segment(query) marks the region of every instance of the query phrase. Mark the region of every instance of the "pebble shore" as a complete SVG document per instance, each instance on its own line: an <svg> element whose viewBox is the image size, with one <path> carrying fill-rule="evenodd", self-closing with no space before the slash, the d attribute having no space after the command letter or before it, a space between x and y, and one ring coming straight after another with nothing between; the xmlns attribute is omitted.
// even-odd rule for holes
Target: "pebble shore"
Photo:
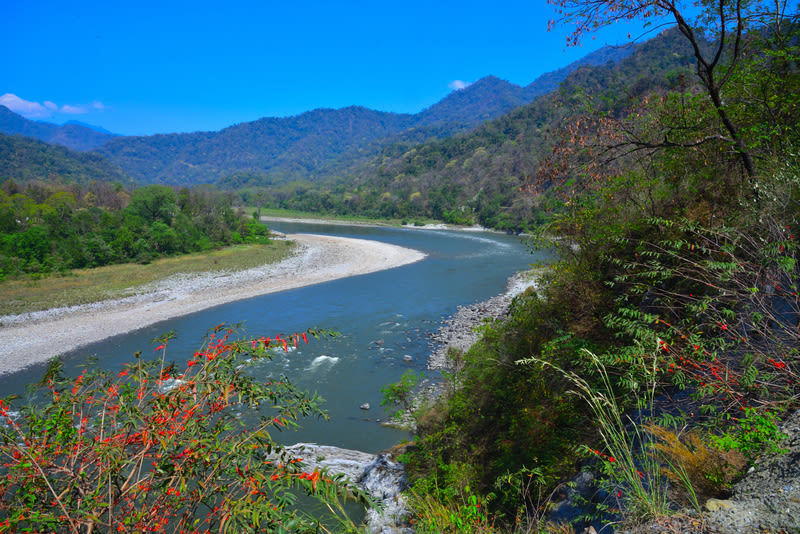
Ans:
<svg viewBox="0 0 800 534"><path fill-rule="evenodd" d="M443 321L439 329L431 335L429 344L432 350L428 362L427 367L432 370L449 370L451 366L447 353L452 349L465 352L476 342L480 339L481 334L476 329L488 319L501 319L507 315L512 299L528 288L536 286L536 277L534 272L524 272L515 274L509 278L505 292L489 299L466 306L459 306L455 314Z"/></svg>
<svg viewBox="0 0 800 534"><path fill-rule="evenodd" d="M0 316L0 374L14 372L31 365L44 362L55 356L112 336L127 333L155 323L232 301L401 266L421 260L426 255L415 250L370 240L306 234L294 234L286 237L298 243L295 255L281 262L236 272L215 272L174 276L141 288L133 296L90 304L23 314Z"/></svg>

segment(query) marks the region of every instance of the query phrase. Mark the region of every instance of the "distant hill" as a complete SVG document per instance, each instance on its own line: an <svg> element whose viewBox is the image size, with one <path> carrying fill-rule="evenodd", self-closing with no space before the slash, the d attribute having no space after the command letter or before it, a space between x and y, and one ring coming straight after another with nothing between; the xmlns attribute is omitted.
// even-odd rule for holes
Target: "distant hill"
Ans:
<svg viewBox="0 0 800 534"><path fill-rule="evenodd" d="M131 178L115 165L100 155L92 153L74 151L62 146L53 145L34 139L17 135L11 136L0 134L0 182L10 178L18 182L33 180L74 182L87 185L93 181L112 182L119 182L125 185L131 184Z"/></svg>
<svg viewBox="0 0 800 534"><path fill-rule="evenodd" d="M70 120L66 122L65 121L64 125L75 125L82 126L97 132L115 136L117 136L120 134L116 134L102 127L95 125L90 124L75 120Z"/></svg>
<svg viewBox="0 0 800 534"><path fill-rule="evenodd" d="M540 76L533 82L525 87L526 97L532 102L535 97L552 92L571 74L582 67L610 66L620 62L634 53L633 52L643 45L630 43L623 46L606 46L564 67Z"/></svg>
<svg viewBox="0 0 800 534"><path fill-rule="evenodd" d="M382 146L391 143L425 142L468 131L485 122L531 102L538 96L547 92L581 66L617 61L628 55L633 48L617 49L606 47L556 72L541 77L524 88L493 76L483 78L463 89L454 91L436 104L414 115L381 112L355 106L341 109L319 109L288 118L265 118L229 127L220 131L118 138L110 140L97 151L110 159L139 181L147 183L182 184L209 183L235 176L248 176L248 180L269 183L296 181L320 182L341 176L344 171L379 154Z"/></svg>
<svg viewBox="0 0 800 534"><path fill-rule="evenodd" d="M373 156L341 158L339 167L328 173L338 180L314 189L304 184L278 189L271 203L280 207L313 211L328 209L344 213L407 218L432 217L453 221L474 220L486 226L505 229L520 229L536 212L530 207L533 199L519 191L535 174L542 157L550 153L559 124L572 114L582 112L572 96L580 94L580 101L615 114L624 114L629 103L693 75L692 51L675 29L636 46L619 61L598 59L599 66L579 65L562 81L561 89L544 95L497 118L485 122L471 131L421 142L406 133L406 137L374 148ZM264 185L251 176L244 180L219 182L220 187ZM490 84L511 90L502 80L491 79ZM539 87L546 86L553 78L541 80Z"/></svg>
<svg viewBox="0 0 800 534"><path fill-rule="evenodd" d="M313 177L315 170L349 149L401 131L412 125L411 116L370 110L362 107L350 107L336 110L320 109L287 118L266 118L229 127L218 132L205 132L117 138L109 141L96 152L107 157L140 181L151 183L180 184L210 183L236 172L254 172L273 175L288 180L296 176Z"/></svg>
<svg viewBox="0 0 800 534"><path fill-rule="evenodd" d="M80 123L72 122L61 126L54 124L29 120L15 113L5 106L0 105L0 133L11 135L20 135L41 140L51 144L56 144L64 146L73 150L86 151L97 148L110 139L117 137L112 133L98 131Z"/></svg>
<svg viewBox="0 0 800 534"><path fill-rule="evenodd" d="M551 92L572 73L584 66L600 66L621 61L633 52L635 45L619 47L606 46L558 70L541 75L529 85L522 87L493 76L484 77L463 89L454 91L439 102L417 114L415 122L417 127L441 124L459 124L470 129L488 120L494 119L514 109L531 103L539 96Z"/></svg>
<svg viewBox="0 0 800 534"><path fill-rule="evenodd" d="M571 73L585 65L603 64L623 59L633 48L615 49L606 47L554 72L542 76L524 88L493 76L485 77L463 89L452 92L436 104L416 114L387 113L356 106L339 109L320 109L285 118L265 118L235 125L217 132L202 132L123 137L87 124L72 121L62 126L28 120L0 105L0 132L31 137L77 150L93 150L113 162L138 182L186 185L229 180L226 185L239 182L244 175L251 185L297 181L317 183L336 179L366 165L383 152L386 145L406 145L447 138L465 132L527 104L553 89Z"/></svg>

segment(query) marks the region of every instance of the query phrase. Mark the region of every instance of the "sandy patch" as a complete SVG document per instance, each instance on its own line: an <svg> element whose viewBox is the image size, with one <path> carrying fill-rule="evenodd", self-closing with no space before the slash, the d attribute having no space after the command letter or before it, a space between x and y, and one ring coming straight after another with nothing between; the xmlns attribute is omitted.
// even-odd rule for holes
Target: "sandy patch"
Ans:
<svg viewBox="0 0 800 534"><path fill-rule="evenodd" d="M173 276L144 288L140 294L122 299L27 314L0 316L0 373L14 372L30 365L43 362L52 357L109 337L133 331L161 321L237 300L406 265L423 259L425 254L411 249L369 240L305 234L286 236L299 243L298 251L294 256L281 262L243 271Z"/></svg>

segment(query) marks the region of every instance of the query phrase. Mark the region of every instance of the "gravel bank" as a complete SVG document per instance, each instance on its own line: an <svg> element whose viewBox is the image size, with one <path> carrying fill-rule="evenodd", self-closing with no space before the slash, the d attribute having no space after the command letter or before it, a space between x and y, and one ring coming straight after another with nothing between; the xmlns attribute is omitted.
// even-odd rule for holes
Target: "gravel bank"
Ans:
<svg viewBox="0 0 800 534"><path fill-rule="evenodd" d="M24 314L0 316L0 373L14 372L30 365L43 362L55 356L112 336L133 331L157 322L237 300L401 266L421 260L425 255L419 251L369 240L304 234L286 236L298 243L296 255L281 262L243 271L177 275L141 288L138 294L127 298Z"/></svg>
<svg viewBox="0 0 800 534"><path fill-rule="evenodd" d="M511 304L512 299L529 287L536 285L536 278L534 272L526 272L513 275L508 280L506 292L491 298L468 306L459 306L455 314L442 322L442 326L431 336L430 344L432 351L429 357L428 368L432 370L446 370L452 365L446 356L451 348L465 352L479 339L481 334L476 331L477 327L481 326L485 319L495 319L505 317Z"/></svg>

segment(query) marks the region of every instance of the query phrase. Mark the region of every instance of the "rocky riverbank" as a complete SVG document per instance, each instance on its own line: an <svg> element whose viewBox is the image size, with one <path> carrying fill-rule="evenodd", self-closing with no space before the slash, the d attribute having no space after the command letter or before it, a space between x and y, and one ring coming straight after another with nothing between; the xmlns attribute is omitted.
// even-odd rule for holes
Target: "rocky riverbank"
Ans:
<svg viewBox="0 0 800 534"><path fill-rule="evenodd" d="M295 255L281 262L235 272L211 272L188 275L176 275L138 289L134 296L90 304L23 314L0 316L0 373L11 373L90 343L203 309L251 297L392 268L419 261L426 256L422 252L372 240L305 234L286 236L298 243Z"/></svg>
<svg viewBox="0 0 800 534"><path fill-rule="evenodd" d="M367 511L365 522L370 533L377 534L392 534L413 532L407 525L408 510L402 491L406 489L405 474L402 465L395 461L389 451L375 454L329 446L305 443L300 443L287 447L287 451L296 457L301 458L306 468L310 472L317 468L326 468L330 474L343 474L348 481L367 493L380 504L381 510L371 509Z"/></svg>
<svg viewBox="0 0 800 534"><path fill-rule="evenodd" d="M427 366L430 370L446 370L451 368L452 364L448 357L448 352L452 349L465 352L476 342L480 339L481 334L476 330L488 319L503 319L507 314L513 298L530 287L535 287L537 279L535 271L516 273L509 278L505 292L490 299L466 306L459 306L455 314L443 321L441 327L431 335L429 344L432 351Z"/></svg>

